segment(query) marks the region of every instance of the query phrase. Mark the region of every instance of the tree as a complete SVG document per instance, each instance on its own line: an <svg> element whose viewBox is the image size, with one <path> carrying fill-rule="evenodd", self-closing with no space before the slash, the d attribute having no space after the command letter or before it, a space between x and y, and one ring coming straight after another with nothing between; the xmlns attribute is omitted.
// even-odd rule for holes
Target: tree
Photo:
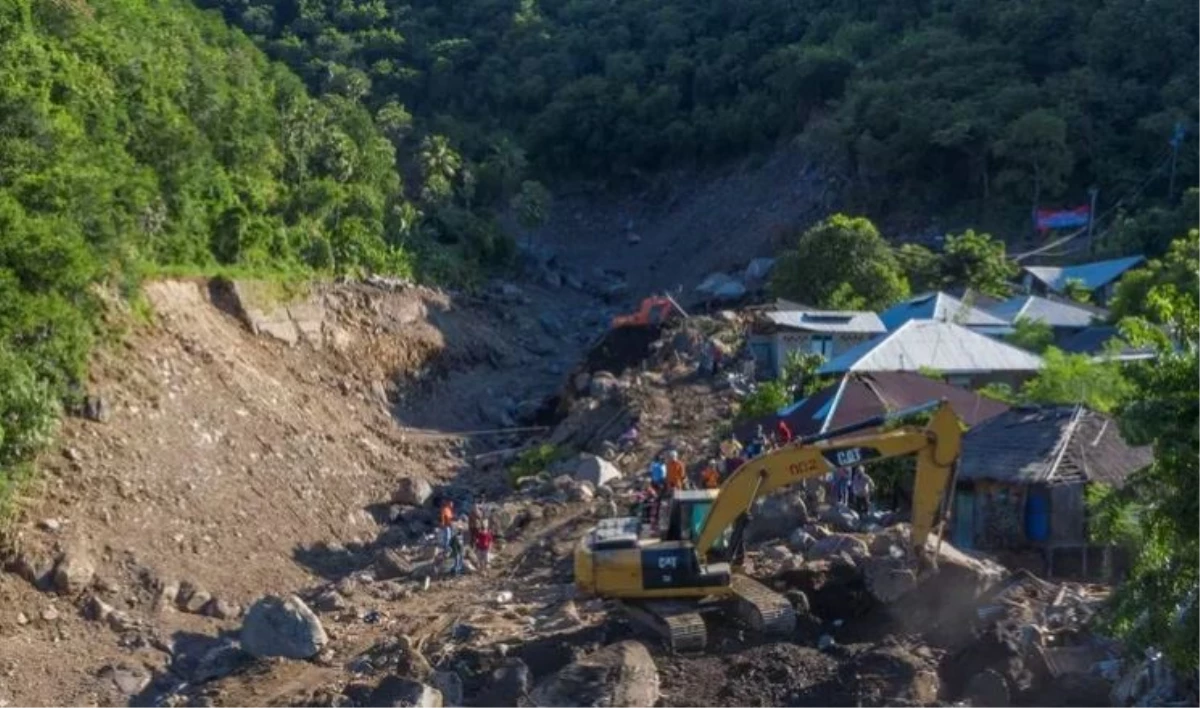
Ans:
<svg viewBox="0 0 1200 708"><path fill-rule="evenodd" d="M798 351L790 351L786 358L780 379L792 398L802 398L816 391L820 386L820 379L815 373L825 361L824 357L817 353Z"/></svg>
<svg viewBox="0 0 1200 708"><path fill-rule="evenodd" d="M1093 533L1103 542L1120 541L1131 545L1136 551L1129 577L1118 586L1104 616L1110 631L1136 649L1160 648L1175 667L1191 675L1197 669L1198 615L1197 587L1200 582L1200 544L1196 520L1200 515L1200 466L1196 450L1200 447L1200 400L1196 391L1200 369L1197 358L1197 338L1200 334L1200 321L1195 298L1172 282L1167 268L1157 271L1163 278L1148 288L1141 315L1128 316L1121 326L1134 345L1156 345L1158 357L1152 362L1138 362L1129 367L1128 378L1131 390L1119 412L1121 431L1131 445L1153 445L1155 461L1149 468L1130 477L1119 492L1102 489L1090 500ZM1186 252L1195 241L1195 232L1171 245L1174 252ZM1157 335L1158 327L1165 325L1179 336L1178 346ZM1192 260L1190 281L1194 284L1200 273Z"/></svg>
<svg viewBox="0 0 1200 708"><path fill-rule="evenodd" d="M920 293L939 289L943 286L942 277L942 262L938 255L926 247L916 244L904 243L896 251L896 257L910 285L912 291Z"/></svg>
<svg viewBox="0 0 1200 708"><path fill-rule="evenodd" d="M462 157L453 149L447 137L440 135L430 135L421 142L420 157L424 182L422 193L422 198L431 203L438 203L448 198L452 193L454 181L462 165Z"/></svg>
<svg viewBox="0 0 1200 708"><path fill-rule="evenodd" d="M1010 169L1001 175L1000 180L1016 187L1022 183L1029 185L1034 210L1039 207L1044 192L1057 193L1065 184L1065 179L1073 168L1074 160L1067 142L1067 126L1062 117L1049 110L1039 108L1024 114L1010 124L1004 136L996 145L996 153L1010 165Z"/></svg>
<svg viewBox="0 0 1200 708"><path fill-rule="evenodd" d="M758 385L755 390L742 401L737 416L737 420L749 420L772 415L789 404L790 400L786 387L781 381L767 381Z"/></svg>
<svg viewBox="0 0 1200 708"><path fill-rule="evenodd" d="M516 213L518 222L522 227L532 230L542 225L548 217L551 198L549 191L537 181L526 181L522 183L520 192L514 196L511 205Z"/></svg>
<svg viewBox="0 0 1200 708"><path fill-rule="evenodd" d="M1048 323L1040 320L1034 320L1024 316L1019 316L1013 323L1013 332L1006 337L1008 342L1025 350L1040 354L1046 351L1054 342L1053 330Z"/></svg>
<svg viewBox="0 0 1200 708"><path fill-rule="evenodd" d="M1091 292L1086 286L1082 280L1075 278L1069 278L1064 285L1063 290L1063 294L1071 300L1084 304L1090 303L1091 298Z"/></svg>
<svg viewBox="0 0 1200 708"><path fill-rule="evenodd" d="M1169 308L1165 309L1152 303L1151 292L1157 289L1163 298L1169 285L1180 295L1175 299L1168 298L1167 302L1179 308L1185 303L1200 300L1200 287L1195 278L1195 265L1200 259L1200 230L1193 228L1188 231L1186 236L1178 238L1172 242L1163 258L1150 260L1145 266L1126 273L1118 283L1110 305L1110 319L1115 323L1131 316L1158 325L1172 325L1185 319Z"/></svg>
<svg viewBox="0 0 1200 708"><path fill-rule="evenodd" d="M1130 394L1131 386L1124 376L1119 362L1108 360L1093 361L1091 357L1081 354L1067 354L1052 346L1043 353L1044 364L1037 376L1026 382L1021 388L1019 398L1026 403L1055 404L1069 404L1082 403L1094 410L1105 413L1112 412Z"/></svg>
<svg viewBox="0 0 1200 708"><path fill-rule="evenodd" d="M994 297L1006 297L1010 291L1010 281L1019 271L1017 265L1008 259L1004 242L984 233L977 233L973 230L968 230L958 236L948 235L944 252L941 258L941 278L944 285L967 287Z"/></svg>
<svg viewBox="0 0 1200 708"><path fill-rule="evenodd" d="M870 309L882 309L909 294L908 283L895 255L870 221L864 218L837 214L817 224L800 235L795 246L781 257L773 272L771 289L778 296L822 307L846 306L850 293L862 299L854 304Z"/></svg>

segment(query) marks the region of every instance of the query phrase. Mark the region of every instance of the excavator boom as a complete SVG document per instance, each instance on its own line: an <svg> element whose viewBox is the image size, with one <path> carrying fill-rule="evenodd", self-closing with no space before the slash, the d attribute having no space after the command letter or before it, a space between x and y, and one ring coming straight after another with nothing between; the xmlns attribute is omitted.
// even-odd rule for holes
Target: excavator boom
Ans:
<svg viewBox="0 0 1200 708"><path fill-rule="evenodd" d="M960 450L962 433L959 420L950 407L942 401L933 403L864 421L849 427L802 439L773 452L745 463L725 481L696 540L696 553L703 559L729 526L745 516L758 498L777 489L826 475L833 469L875 462L890 458L916 454L917 465L912 514L912 540L915 548L921 550L934 526ZM855 437L837 437L854 431L885 424L890 420L932 410L933 414L924 430L910 427Z"/></svg>

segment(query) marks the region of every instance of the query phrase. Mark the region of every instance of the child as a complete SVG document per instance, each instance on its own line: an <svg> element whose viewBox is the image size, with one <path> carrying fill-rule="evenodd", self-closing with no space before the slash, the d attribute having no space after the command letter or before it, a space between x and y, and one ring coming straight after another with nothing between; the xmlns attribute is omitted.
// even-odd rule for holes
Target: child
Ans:
<svg viewBox="0 0 1200 708"><path fill-rule="evenodd" d="M483 519L476 534L474 541L476 553L480 566L481 572L486 572L489 567L490 552L494 540L494 536L489 527L487 519Z"/></svg>

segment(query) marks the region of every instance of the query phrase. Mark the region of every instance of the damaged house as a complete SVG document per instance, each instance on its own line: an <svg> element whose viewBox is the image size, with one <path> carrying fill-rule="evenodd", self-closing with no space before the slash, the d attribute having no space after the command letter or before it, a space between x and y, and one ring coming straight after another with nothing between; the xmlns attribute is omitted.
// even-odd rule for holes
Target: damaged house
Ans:
<svg viewBox="0 0 1200 708"><path fill-rule="evenodd" d="M748 341L750 350L755 360L755 370L760 378L779 378L789 355L794 352L815 353L831 359L859 344L885 332L886 328L876 313L867 311L829 311L809 309L782 300L776 308L758 313L752 324Z"/></svg>
<svg viewBox="0 0 1200 708"><path fill-rule="evenodd" d="M1151 447L1130 447L1121 436L1116 419L1082 406L1016 407L969 430L964 437L955 490L951 542L959 547L989 550L1038 550L1044 554L1047 574L1107 575L1112 567L1111 548L1094 545L1089 539L1085 493L1090 484L1121 486L1130 475L1148 466L1153 460Z"/></svg>

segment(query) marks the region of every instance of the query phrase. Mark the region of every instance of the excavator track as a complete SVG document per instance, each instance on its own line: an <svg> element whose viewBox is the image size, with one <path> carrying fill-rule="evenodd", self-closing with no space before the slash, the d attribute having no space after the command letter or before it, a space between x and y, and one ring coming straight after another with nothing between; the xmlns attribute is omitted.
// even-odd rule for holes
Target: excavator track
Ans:
<svg viewBox="0 0 1200 708"><path fill-rule="evenodd" d="M735 601L735 609L737 616L754 630L765 634L786 635L794 632L796 624L795 610L787 599L754 580L743 575L735 575L732 579Z"/></svg>
<svg viewBox="0 0 1200 708"><path fill-rule="evenodd" d="M663 640L670 649L676 652L703 651L707 643L707 630L701 613L697 611L695 605L668 601L622 601L620 605L625 614L641 626L651 630Z"/></svg>

